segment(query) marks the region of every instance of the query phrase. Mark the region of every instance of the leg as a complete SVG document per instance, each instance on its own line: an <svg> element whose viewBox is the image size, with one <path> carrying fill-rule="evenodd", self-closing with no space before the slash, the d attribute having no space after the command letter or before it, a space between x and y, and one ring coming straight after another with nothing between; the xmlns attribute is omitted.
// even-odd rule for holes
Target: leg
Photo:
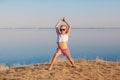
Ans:
<svg viewBox="0 0 120 80"><path fill-rule="evenodd" d="M71 56L69 51L66 55L68 59L72 65L73 66L75 67L75 64L72 58L71 57Z"/></svg>
<svg viewBox="0 0 120 80"><path fill-rule="evenodd" d="M58 48L57 50L53 57L49 67L48 70L51 70L53 65L57 58L61 53L61 52Z"/></svg>

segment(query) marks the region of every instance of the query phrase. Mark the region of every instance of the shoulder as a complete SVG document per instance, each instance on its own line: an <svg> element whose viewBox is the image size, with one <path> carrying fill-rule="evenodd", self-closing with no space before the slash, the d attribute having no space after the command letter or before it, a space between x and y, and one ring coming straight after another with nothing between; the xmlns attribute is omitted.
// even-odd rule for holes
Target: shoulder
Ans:
<svg viewBox="0 0 120 80"><path fill-rule="evenodd" d="M69 37L69 35L70 34L66 33L65 36Z"/></svg>
<svg viewBox="0 0 120 80"><path fill-rule="evenodd" d="M64 34L67 36L68 36L71 34L69 33Z"/></svg>

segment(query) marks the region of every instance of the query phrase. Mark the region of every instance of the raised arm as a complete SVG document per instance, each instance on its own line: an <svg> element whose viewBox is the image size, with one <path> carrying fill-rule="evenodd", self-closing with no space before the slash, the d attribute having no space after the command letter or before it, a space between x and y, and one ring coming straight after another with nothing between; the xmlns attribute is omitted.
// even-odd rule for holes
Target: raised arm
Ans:
<svg viewBox="0 0 120 80"><path fill-rule="evenodd" d="M69 35L71 30L71 26L66 19L67 18L63 18L63 20L67 25L68 26L67 35Z"/></svg>
<svg viewBox="0 0 120 80"><path fill-rule="evenodd" d="M56 31L57 35L60 34L59 29L60 24L62 23L62 19L60 19L55 26Z"/></svg>

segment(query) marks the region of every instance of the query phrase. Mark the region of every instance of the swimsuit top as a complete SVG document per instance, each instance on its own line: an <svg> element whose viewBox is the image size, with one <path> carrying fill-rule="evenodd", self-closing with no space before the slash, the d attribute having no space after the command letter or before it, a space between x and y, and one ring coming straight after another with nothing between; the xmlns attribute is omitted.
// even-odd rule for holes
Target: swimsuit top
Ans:
<svg viewBox="0 0 120 80"><path fill-rule="evenodd" d="M68 42L68 35L64 34L65 35L59 34L57 38L57 42Z"/></svg>

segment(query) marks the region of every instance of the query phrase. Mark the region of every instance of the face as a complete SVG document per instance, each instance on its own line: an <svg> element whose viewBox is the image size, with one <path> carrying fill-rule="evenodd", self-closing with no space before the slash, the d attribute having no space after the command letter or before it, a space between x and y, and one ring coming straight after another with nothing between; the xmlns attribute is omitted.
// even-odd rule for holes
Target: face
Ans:
<svg viewBox="0 0 120 80"><path fill-rule="evenodd" d="M61 34L65 34L67 29L66 26L61 26L60 29Z"/></svg>

